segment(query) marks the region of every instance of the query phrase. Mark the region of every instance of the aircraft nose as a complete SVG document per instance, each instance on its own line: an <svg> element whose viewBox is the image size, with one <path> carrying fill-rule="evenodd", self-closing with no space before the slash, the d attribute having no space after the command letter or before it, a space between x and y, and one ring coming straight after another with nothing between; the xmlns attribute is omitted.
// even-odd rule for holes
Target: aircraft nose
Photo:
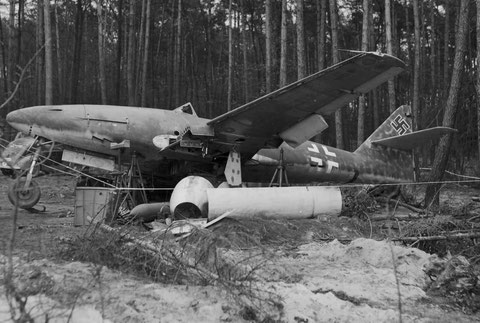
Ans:
<svg viewBox="0 0 480 323"><path fill-rule="evenodd" d="M13 111L7 114L6 119L7 122L15 129L19 131L24 132L29 126L29 121L28 114L22 109L14 111Z"/></svg>

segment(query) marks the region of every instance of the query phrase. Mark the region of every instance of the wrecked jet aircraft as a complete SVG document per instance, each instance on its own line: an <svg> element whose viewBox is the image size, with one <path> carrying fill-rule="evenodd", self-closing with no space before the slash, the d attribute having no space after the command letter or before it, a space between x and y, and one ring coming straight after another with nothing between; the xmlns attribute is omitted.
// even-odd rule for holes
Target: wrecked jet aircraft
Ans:
<svg viewBox="0 0 480 323"><path fill-rule="evenodd" d="M63 160L113 171L115 161L130 161L132 155L137 157L142 173L153 174L164 186L171 187L187 175L205 176L212 181L227 181L230 186L239 186L243 181L269 183L280 167L288 170L289 183L349 182L374 183L400 183L412 180L413 169L409 150L419 144L447 133L451 129L439 127L412 133L409 108L405 106L399 108L353 153L316 143L307 140L329 127L324 118L360 95L368 92L403 70L405 65L401 60L388 55L370 52L356 52L353 57L259 98L213 119L200 118L189 103L173 110L101 105L73 105L39 106L20 109L8 114L6 120L13 128L36 139L36 154L42 149L42 141L64 144ZM40 195L39 187L32 184L31 176L27 176L19 188L14 186L20 207L29 208L34 206Z"/></svg>

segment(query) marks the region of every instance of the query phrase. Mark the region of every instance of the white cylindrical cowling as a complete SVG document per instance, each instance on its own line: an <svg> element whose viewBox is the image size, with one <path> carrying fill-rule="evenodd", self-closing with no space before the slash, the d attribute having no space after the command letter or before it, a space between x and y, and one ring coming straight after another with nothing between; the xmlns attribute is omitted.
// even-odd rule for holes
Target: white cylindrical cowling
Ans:
<svg viewBox="0 0 480 323"><path fill-rule="evenodd" d="M342 209L342 197L339 187L314 186L302 187L278 187L246 188L227 188L207 189L208 203L208 219L212 220L226 212L231 211L228 217L256 217L280 219L293 219L312 218L321 215L333 215L338 216Z"/></svg>
<svg viewBox="0 0 480 323"><path fill-rule="evenodd" d="M170 212L174 219L201 217L207 217L208 209L207 197L206 190L214 186L205 178L198 176L188 176L177 183L171 196L170 201Z"/></svg>

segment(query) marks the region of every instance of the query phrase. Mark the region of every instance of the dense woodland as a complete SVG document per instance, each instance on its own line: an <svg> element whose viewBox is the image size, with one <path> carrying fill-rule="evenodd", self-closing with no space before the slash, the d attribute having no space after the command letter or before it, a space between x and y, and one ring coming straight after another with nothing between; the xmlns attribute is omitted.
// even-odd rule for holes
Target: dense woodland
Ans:
<svg viewBox="0 0 480 323"><path fill-rule="evenodd" d="M406 71L374 91L345 107L328 121L331 126L321 136L322 142L352 151L400 104L412 104L415 128L421 129L438 125L452 126L460 130L457 135L443 139L436 153L431 149L421 150L418 164L464 172L469 160L478 160L480 141L480 78L476 68L480 53L476 50L480 35L480 0L227 0L221 1L183 0L4 0L0 2L0 93L4 102L0 110L0 116L20 107L45 104L90 103L124 105L171 109L190 101L201 117L213 117L291 82L329 66L351 55L347 50L379 51L395 55L407 63ZM448 160L446 155L450 146L452 154Z"/></svg>

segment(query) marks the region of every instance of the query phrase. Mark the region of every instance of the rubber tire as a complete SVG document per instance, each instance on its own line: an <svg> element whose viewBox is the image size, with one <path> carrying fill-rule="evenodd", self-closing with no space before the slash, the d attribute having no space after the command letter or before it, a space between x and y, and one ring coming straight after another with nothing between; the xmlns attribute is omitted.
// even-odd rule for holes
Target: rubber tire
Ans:
<svg viewBox="0 0 480 323"><path fill-rule="evenodd" d="M36 182L32 180L28 189L23 191L23 187L26 181L26 177L22 177L12 183L9 188L8 195L9 200L13 205L17 205L23 209L29 209L37 204L41 196L41 191L39 186Z"/></svg>

